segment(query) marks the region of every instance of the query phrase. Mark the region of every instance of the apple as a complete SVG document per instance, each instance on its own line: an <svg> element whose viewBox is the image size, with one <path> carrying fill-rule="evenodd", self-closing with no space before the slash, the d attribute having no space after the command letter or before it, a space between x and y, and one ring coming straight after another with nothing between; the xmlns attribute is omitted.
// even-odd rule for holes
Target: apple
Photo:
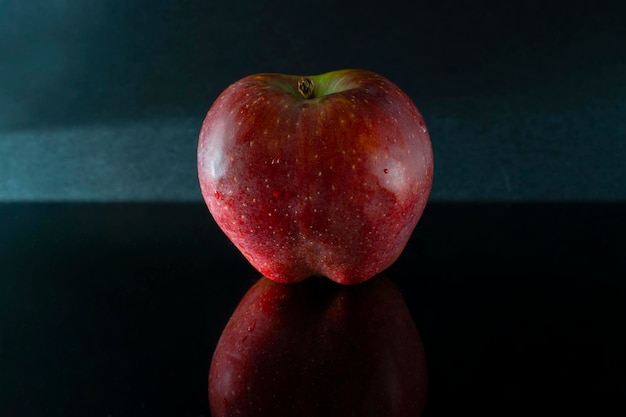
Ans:
<svg viewBox="0 0 626 417"><path fill-rule="evenodd" d="M427 367L422 339L400 292L388 277L379 275L359 285L350 286L341 285L320 277L289 285L262 278L249 289L226 324L212 356L208 379L208 397L212 415L218 417L310 416L339 417L354 416L417 417L423 412L427 391Z"/></svg>
<svg viewBox="0 0 626 417"><path fill-rule="evenodd" d="M312 76L299 76L279 74L259 74L248 76L232 84L218 96L206 115L200 131L197 152L198 177L203 199L217 224L248 261L265 276L278 282L294 283L312 276L323 276L342 284L358 284L385 270L399 257L424 210L431 188L433 173L433 156L430 138L423 117L411 99L397 86L382 76L366 70L348 69Z"/></svg>

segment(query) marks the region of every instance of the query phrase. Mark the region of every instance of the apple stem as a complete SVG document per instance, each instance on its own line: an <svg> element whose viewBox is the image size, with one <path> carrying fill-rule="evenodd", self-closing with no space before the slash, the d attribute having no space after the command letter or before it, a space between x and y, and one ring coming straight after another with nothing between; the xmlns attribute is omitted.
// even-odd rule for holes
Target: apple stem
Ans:
<svg viewBox="0 0 626 417"><path fill-rule="evenodd" d="M313 81L308 78L304 77L303 77L298 81L297 86L297 88L300 94L306 99L308 99L312 97L314 92L314 85Z"/></svg>

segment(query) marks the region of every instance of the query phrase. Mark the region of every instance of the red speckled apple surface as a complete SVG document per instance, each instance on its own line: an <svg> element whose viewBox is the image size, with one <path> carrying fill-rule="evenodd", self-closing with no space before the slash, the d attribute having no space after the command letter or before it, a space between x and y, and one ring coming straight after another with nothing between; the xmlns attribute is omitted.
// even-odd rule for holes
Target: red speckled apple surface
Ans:
<svg viewBox="0 0 626 417"><path fill-rule="evenodd" d="M247 77L228 87L216 100L206 116L201 129L198 148L198 174L203 197L217 224L250 262L264 275L279 282L296 282L320 274L342 284L353 284L367 280L392 264L402 252L426 205L432 184L433 160L430 138L421 114L407 95L393 83L380 75L364 70L345 70L307 77L277 74L260 74Z"/></svg>

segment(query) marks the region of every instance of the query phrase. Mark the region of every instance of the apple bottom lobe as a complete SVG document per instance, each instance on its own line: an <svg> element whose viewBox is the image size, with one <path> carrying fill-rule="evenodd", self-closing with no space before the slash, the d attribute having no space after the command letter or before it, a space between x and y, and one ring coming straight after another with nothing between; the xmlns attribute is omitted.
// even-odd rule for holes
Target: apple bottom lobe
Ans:
<svg viewBox="0 0 626 417"><path fill-rule="evenodd" d="M275 223L263 223L251 232L243 233L241 228L228 228L231 223L228 219L218 219L229 238L249 262L262 274L280 283L296 283L314 276L323 276L337 283L350 285L362 283L384 270L396 261L409 239L424 209L425 199L409 200L400 205L392 194L380 192L367 199L370 203L364 210L350 209L343 210L343 216L319 211L320 216L302 217L315 220L307 222L301 218L299 222L287 221L280 224L281 218L290 219L287 214L271 216ZM329 219L327 223L317 223L319 219ZM256 234L253 240L250 233Z"/></svg>
<svg viewBox="0 0 626 417"><path fill-rule="evenodd" d="M272 252L266 255L264 250L252 252L247 251L248 246L237 247L247 260L262 274L279 283L288 284L301 282L309 278L322 277L343 285L355 285L366 281L392 264L399 256L399 252L389 255L385 253L381 256L380 249L377 253L374 249L365 249L356 244L352 250L347 250L318 242L310 241L300 245L296 251L291 248L284 252L275 246L270 244L267 250ZM401 247L406 246L406 240L402 240Z"/></svg>

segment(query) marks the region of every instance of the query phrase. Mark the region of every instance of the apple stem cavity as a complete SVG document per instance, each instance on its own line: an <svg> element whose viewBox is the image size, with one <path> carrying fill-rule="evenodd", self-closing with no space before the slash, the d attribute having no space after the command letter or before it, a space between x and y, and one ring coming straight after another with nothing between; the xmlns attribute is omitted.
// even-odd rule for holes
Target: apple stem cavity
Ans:
<svg viewBox="0 0 626 417"><path fill-rule="evenodd" d="M306 99L308 99L312 97L314 92L314 88L315 88L313 81L310 79L305 77L301 77L303 78L300 78L297 84L297 89L300 94Z"/></svg>

